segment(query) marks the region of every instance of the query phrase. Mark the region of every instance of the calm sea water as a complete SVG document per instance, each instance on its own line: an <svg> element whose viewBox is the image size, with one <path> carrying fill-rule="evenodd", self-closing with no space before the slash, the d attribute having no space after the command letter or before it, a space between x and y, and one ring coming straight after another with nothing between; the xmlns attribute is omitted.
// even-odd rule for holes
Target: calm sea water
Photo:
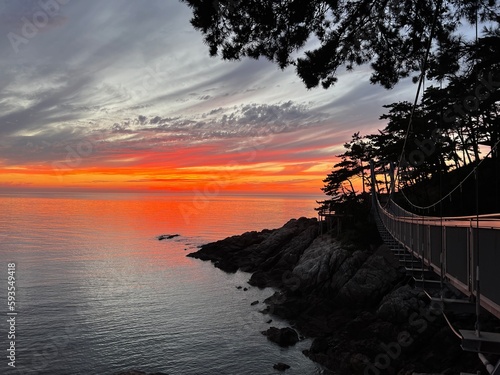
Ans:
<svg viewBox="0 0 500 375"><path fill-rule="evenodd" d="M263 301L273 290L252 288L245 292L236 286L247 286L248 273L225 274L208 263L185 257L187 253L195 250L198 245L250 230L279 227L293 217L314 216L314 199L294 199L227 197L205 198L134 195L100 195L84 194L58 197L41 194L32 197L0 195L0 312L2 316L0 326L0 374L109 374L128 369L164 372L170 374L276 374L271 365L280 361L292 365L287 374L322 374L322 370L300 352L311 344L306 340L289 349L283 349L269 342L259 332L271 326L265 322L271 318L258 312L265 305L250 306L254 300ZM16 263L16 370L8 367L7 278L7 265L10 261ZM162 241L155 239L159 234L181 234L174 239ZM287 323L274 319L271 325L284 327Z"/></svg>

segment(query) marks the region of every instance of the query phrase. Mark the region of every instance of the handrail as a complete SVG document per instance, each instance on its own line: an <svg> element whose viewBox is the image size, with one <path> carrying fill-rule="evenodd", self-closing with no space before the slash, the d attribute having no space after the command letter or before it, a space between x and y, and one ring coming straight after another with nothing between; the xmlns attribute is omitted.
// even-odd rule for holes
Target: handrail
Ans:
<svg viewBox="0 0 500 375"><path fill-rule="evenodd" d="M486 223L497 223L498 225L491 228L500 229L500 213L478 215L462 216L441 217L421 215L414 214L404 209L391 200L391 202L397 209L401 210L410 214L410 216L404 216L396 215L390 212L380 204L379 200L377 198L377 203L380 210L381 210L388 216L395 220L407 222L410 221L412 222L417 221L426 223L431 222L439 222L439 226L441 223L445 224L450 221L466 221L470 224L472 222L477 222L479 218L479 223L483 222ZM461 224L457 226L466 226Z"/></svg>
<svg viewBox="0 0 500 375"><path fill-rule="evenodd" d="M500 214L490 214L475 216L440 217L415 215L403 209L392 201L384 208L375 194L377 211L383 224L391 235L412 254L441 276L449 283L471 298L477 298L481 306L500 318L500 291L497 286L500 282L500 275L498 262L500 251ZM481 257L481 288L479 292L479 282L478 253Z"/></svg>

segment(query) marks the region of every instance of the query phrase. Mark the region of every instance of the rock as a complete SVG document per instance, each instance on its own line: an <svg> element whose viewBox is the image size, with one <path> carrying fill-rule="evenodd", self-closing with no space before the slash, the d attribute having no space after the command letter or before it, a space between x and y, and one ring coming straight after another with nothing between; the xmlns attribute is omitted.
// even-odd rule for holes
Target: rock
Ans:
<svg viewBox="0 0 500 375"><path fill-rule="evenodd" d="M161 241L161 240L170 239L181 236L178 234L163 234L165 235L161 235L156 238Z"/></svg>
<svg viewBox="0 0 500 375"><path fill-rule="evenodd" d="M328 338L324 337L318 337L313 340L313 341L309 350L310 352L315 353L319 353L326 352L329 346Z"/></svg>
<svg viewBox="0 0 500 375"><path fill-rule="evenodd" d="M241 290L243 288L240 286L238 286L235 288Z"/></svg>
<svg viewBox="0 0 500 375"><path fill-rule="evenodd" d="M273 368L279 371L284 371L290 368L290 366L284 363L280 362L278 363L273 365Z"/></svg>
<svg viewBox="0 0 500 375"><path fill-rule="evenodd" d="M255 301L254 301L249 305L253 306L258 304L260 302L257 300Z"/></svg>
<svg viewBox="0 0 500 375"><path fill-rule="evenodd" d="M273 270L276 266L281 272L292 269L301 253L312 241L317 234L318 224L316 219L299 218L291 220L279 229L249 232L243 234L239 236L233 236L220 241L204 245L196 252L188 254L189 257L212 261L215 266L227 272L235 272L239 269L246 272L254 272L268 273L261 283L252 285L265 286L265 282L275 281L279 282L282 276Z"/></svg>
<svg viewBox="0 0 500 375"><path fill-rule="evenodd" d="M271 327L267 330L262 332L269 340L276 343L282 347L286 347L295 345L299 340L298 334L293 328L287 327L279 329L275 327Z"/></svg>
<svg viewBox="0 0 500 375"><path fill-rule="evenodd" d="M354 275L339 291L338 299L339 303L347 304L353 308L371 307L379 303L386 294L392 290L396 282L405 275L399 271L399 265L393 254L385 247L381 247L379 250L368 258L357 271Z"/></svg>
<svg viewBox="0 0 500 375"><path fill-rule="evenodd" d="M318 233L318 226L316 220L304 219L301 223L297 223L293 228L295 229L295 236L288 238L282 246L271 253L267 249L266 251L270 256L262 261L250 278L249 284L263 288L271 286L280 288L291 289L295 289L300 281L296 278L286 276L291 275L291 272L299 260L302 254L316 238ZM289 233L285 230L285 234Z"/></svg>
<svg viewBox="0 0 500 375"><path fill-rule="evenodd" d="M422 297L410 286L396 259L387 247L360 249L348 248L328 234L318 235L318 222L314 219L291 220L279 229L247 233L202 246L198 252L187 255L199 259L212 261L215 266L227 272L243 271L252 273L249 284L261 287L271 286L278 290L263 302L268 306L259 312L292 320L296 329L271 327L262 333L270 340L283 347L294 345L299 341L299 335L313 338L310 349L302 351L306 356L341 375L350 374L376 373L375 363L383 355L391 360L382 373L409 375L416 373L440 373L448 375L458 373L463 369L470 371L480 369L482 365L474 353L464 353L442 317L430 310ZM457 327L470 327L474 325L474 317L454 315L452 324ZM260 301L254 301L250 305L256 305ZM392 350L390 359L387 350ZM266 323L273 323L271 318Z"/></svg>
<svg viewBox="0 0 500 375"><path fill-rule="evenodd" d="M408 285L403 286L398 288L385 296L380 303L376 313L380 317L385 320L395 323L403 323L408 322L409 317L412 312L417 311L424 306L424 302L419 299L419 292Z"/></svg>
<svg viewBox="0 0 500 375"><path fill-rule="evenodd" d="M343 249L338 241L334 240L328 235L324 235L315 239L313 243L306 249L293 270L293 274L300 279L301 283L300 288L306 291L312 291L316 294L331 298L337 295L339 291L352 277L369 256L368 252L358 251L354 252Z"/></svg>

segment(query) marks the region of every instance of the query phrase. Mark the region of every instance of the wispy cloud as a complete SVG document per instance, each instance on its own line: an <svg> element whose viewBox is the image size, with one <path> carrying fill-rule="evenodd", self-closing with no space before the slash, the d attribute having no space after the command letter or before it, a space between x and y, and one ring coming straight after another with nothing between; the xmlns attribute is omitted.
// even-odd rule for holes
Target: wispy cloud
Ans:
<svg viewBox="0 0 500 375"><path fill-rule="evenodd" d="M285 166L275 173L297 176L331 160L342 144L357 130L374 130L383 105L399 99L410 86L405 83L393 92L368 84L368 72L361 70L354 74L343 74L337 86L330 90L306 90L292 69L282 71L266 60L223 61L209 57L201 36L189 25L190 11L186 5L176 1L88 0L57 1L58 9L44 10L37 0L7 0L0 3L0 48L4 52L0 65L0 169L21 174L24 167L40 171L74 159L72 171L98 171L136 174L142 168L157 174L159 170L224 165L236 159L240 165L254 165L256 175L261 162ZM27 22L38 21L37 30L31 37L22 36ZM27 40L14 49L8 33L14 33ZM150 176L123 180L160 182L170 178ZM108 181L94 176L92 181ZM47 12L47 20L40 15Z"/></svg>

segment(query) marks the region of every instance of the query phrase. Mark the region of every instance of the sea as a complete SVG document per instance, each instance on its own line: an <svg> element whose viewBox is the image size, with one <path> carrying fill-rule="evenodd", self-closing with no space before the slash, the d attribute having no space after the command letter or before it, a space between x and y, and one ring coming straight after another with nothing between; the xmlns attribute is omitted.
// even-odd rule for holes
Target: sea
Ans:
<svg viewBox="0 0 500 375"><path fill-rule="evenodd" d="M91 374L108 375L127 370L165 373L171 375L268 375L280 373L272 367L280 361L292 366L285 373L291 375L327 374L325 370L304 356L302 350L309 348L312 340L304 339L292 348L282 348L270 342L260 333L271 326L284 327L290 323L259 312L265 308L263 300L273 294L272 288L260 289L246 284L251 274L240 272L228 274L216 268L211 263L185 257L201 245L248 231L278 228L292 218L315 216L315 200L301 197L197 196L174 196L154 194L66 193L9 194L0 194L0 350L0 374L48 374L52 375ZM170 239L158 240L159 235L179 235Z"/></svg>

